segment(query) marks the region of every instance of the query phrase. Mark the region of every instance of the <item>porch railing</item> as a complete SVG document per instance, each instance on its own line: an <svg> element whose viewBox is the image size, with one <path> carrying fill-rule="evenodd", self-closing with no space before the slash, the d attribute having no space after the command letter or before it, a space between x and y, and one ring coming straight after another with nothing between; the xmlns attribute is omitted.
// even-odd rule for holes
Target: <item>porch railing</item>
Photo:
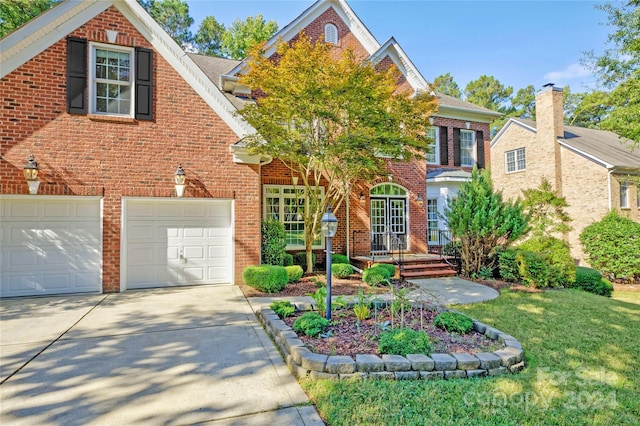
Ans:
<svg viewBox="0 0 640 426"><path fill-rule="evenodd" d="M450 230L438 230L438 246L429 246L429 251L431 254L431 247L437 247L437 254L439 254L440 258L448 264L460 274L461 270L461 255L459 246L456 239L454 239Z"/></svg>

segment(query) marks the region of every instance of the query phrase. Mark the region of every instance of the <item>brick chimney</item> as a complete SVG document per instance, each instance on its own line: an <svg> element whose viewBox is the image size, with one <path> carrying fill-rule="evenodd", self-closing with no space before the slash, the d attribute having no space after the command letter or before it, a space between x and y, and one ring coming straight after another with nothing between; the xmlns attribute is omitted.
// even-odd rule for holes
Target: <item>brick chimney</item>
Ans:
<svg viewBox="0 0 640 426"><path fill-rule="evenodd" d="M542 90L536 94L536 126L537 130L536 141L536 149L543 158L554 159L553 163L549 162L549 167L548 171L545 175L556 190L562 193L561 167L560 146L557 140L564 137L563 108L563 92L562 88L555 87L553 83L549 83L544 85Z"/></svg>

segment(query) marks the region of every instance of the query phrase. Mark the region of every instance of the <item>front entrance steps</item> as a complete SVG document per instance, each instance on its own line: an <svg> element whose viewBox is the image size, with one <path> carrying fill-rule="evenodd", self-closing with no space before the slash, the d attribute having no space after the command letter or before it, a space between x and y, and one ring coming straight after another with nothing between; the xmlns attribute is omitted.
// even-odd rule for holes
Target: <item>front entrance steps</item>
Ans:
<svg viewBox="0 0 640 426"><path fill-rule="evenodd" d="M421 278L430 278L455 276L457 273L444 259L437 255L429 254L421 254L403 253L400 268L396 267L397 271L396 278L410 279ZM379 255L377 256L355 256L351 258L352 263L358 268L365 269L376 263L398 264L398 262L390 256L386 255Z"/></svg>

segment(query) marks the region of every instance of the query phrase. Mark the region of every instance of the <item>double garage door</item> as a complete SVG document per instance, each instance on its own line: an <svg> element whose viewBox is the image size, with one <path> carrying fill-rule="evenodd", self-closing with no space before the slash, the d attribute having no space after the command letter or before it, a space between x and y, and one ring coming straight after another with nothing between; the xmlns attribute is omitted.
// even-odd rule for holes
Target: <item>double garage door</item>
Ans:
<svg viewBox="0 0 640 426"><path fill-rule="evenodd" d="M0 203L0 297L47 295L70 293L100 292L102 288L102 237L101 198L90 197L1 196ZM184 285L231 283L233 267L232 201L172 199L146 199L124 198L121 240L121 285L123 290L141 288Z"/></svg>

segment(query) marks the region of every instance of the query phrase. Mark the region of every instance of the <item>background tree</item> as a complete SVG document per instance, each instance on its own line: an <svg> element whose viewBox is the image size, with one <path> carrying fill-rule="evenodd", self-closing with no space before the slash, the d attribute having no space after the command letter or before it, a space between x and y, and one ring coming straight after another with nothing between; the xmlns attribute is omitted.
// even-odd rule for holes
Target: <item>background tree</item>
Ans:
<svg viewBox="0 0 640 426"><path fill-rule="evenodd" d="M464 90L465 100L474 104L485 107L494 111L503 112L508 112L506 106L513 91L513 87L510 86L506 87L502 84L493 76L482 75L478 79L468 83Z"/></svg>
<svg viewBox="0 0 640 426"><path fill-rule="evenodd" d="M569 224L572 220L564 210L568 205L565 197L561 197L554 191L552 186L546 178L543 178L539 187L522 190L524 197L523 205L526 213L530 216L529 223L531 226L531 232L533 236L552 236L565 233L572 229Z"/></svg>
<svg viewBox="0 0 640 426"><path fill-rule="evenodd" d="M640 0L627 0L623 3L610 3L595 6L608 14L608 24L614 29L608 38L608 43L613 46L606 50L602 55L598 56L592 51L585 54L585 62L592 67L602 84L607 88L612 88L611 95L613 108L600 124L600 128L607 129L632 140L634 146L638 146L640 142Z"/></svg>
<svg viewBox="0 0 640 426"><path fill-rule="evenodd" d="M201 23L194 39L195 46L200 54L212 56L220 56L222 53L222 45L224 36L226 32L225 26L217 21L213 16L207 16Z"/></svg>
<svg viewBox="0 0 640 426"><path fill-rule="evenodd" d="M386 163L383 157L402 158L406 161L423 153L426 146L424 127L429 115L435 108L435 100L427 93L412 97L410 93L396 93L397 69L393 67L384 73L377 72L371 64L358 61L352 51L347 51L339 58L332 58L331 46L320 42L313 44L304 34L293 44L281 43L276 50L277 61L265 57L259 46L254 46L248 58L246 74L240 78L241 82L264 94L254 105L250 103L239 112L257 131L258 135L246 137L247 145L253 153L267 154L279 159L298 177L308 200L304 207L305 241L308 273L313 269L312 245L320 236L320 219L330 204L338 212L356 181L370 179L383 173ZM321 187L325 187L325 197L321 196Z"/></svg>
<svg viewBox="0 0 640 426"><path fill-rule="evenodd" d="M528 218L524 213L520 199L513 202L503 201L501 192L494 192L489 171L480 172L474 167L471 180L462 184L456 198L449 199L445 212L446 220L454 238L460 239L461 246L462 273L467 276L479 275L483 268L492 268L497 256L493 256L496 248L504 248L522 236L527 230Z"/></svg>
<svg viewBox="0 0 640 426"><path fill-rule="evenodd" d="M564 120L567 125L572 125L591 128L599 128L601 123L613 108L612 104L613 100L609 92L596 90L589 92L573 93L566 87L565 92L564 104L565 118Z"/></svg>
<svg viewBox="0 0 640 426"><path fill-rule="evenodd" d="M4 37L43 12L49 9L62 0L2 0L0 3L0 38Z"/></svg>
<svg viewBox="0 0 640 426"><path fill-rule="evenodd" d="M187 48L194 38L189 27L194 23L193 19L189 14L189 7L185 0L138 0L138 2L165 31L183 48Z"/></svg>
<svg viewBox="0 0 640 426"><path fill-rule="evenodd" d="M515 96L510 99L511 105L514 109L512 116L535 120L536 119L535 102L535 96L536 92L533 85L529 85L526 87L518 90Z"/></svg>
<svg viewBox="0 0 640 426"><path fill-rule="evenodd" d="M254 17L249 16L243 21L236 19L224 34L222 42L222 52L224 56L236 59L241 59L245 58L250 48L259 43L266 41L278 31L278 24L274 21L265 21L261 13Z"/></svg>
<svg viewBox="0 0 640 426"><path fill-rule="evenodd" d="M435 77L435 78L432 84L433 89L438 92L457 98L462 98L462 93L458 85L454 80L452 74L448 73Z"/></svg>

